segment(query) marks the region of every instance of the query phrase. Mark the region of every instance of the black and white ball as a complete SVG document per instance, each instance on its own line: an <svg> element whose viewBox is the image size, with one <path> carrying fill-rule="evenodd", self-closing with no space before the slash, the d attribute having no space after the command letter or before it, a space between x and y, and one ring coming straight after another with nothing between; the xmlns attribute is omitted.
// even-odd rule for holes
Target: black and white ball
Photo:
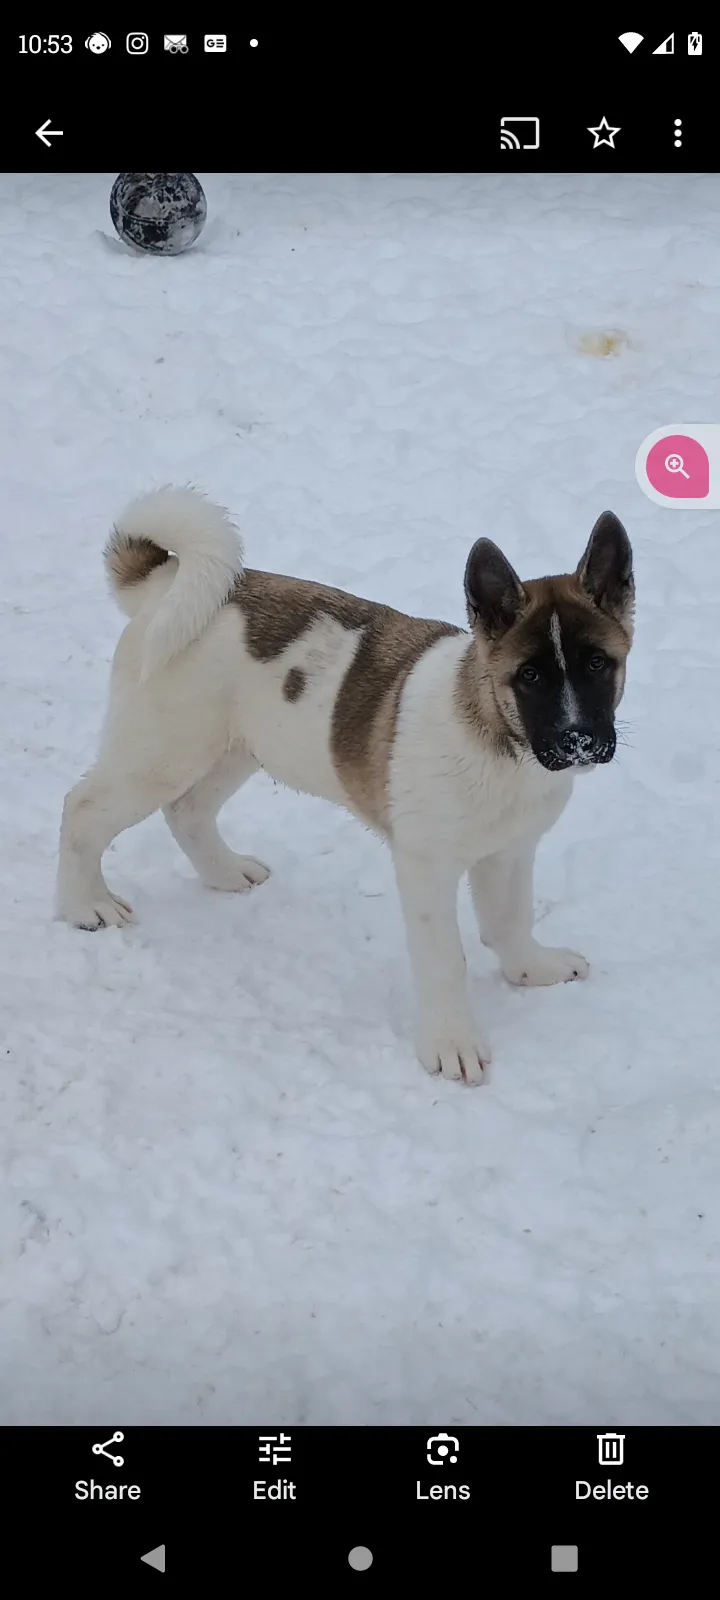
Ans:
<svg viewBox="0 0 720 1600"><path fill-rule="evenodd" d="M122 241L141 250L156 254L177 255L193 244L202 232L207 216L207 204L204 192L197 178L191 173L120 173L114 183L110 197L110 215L115 228Z"/></svg>

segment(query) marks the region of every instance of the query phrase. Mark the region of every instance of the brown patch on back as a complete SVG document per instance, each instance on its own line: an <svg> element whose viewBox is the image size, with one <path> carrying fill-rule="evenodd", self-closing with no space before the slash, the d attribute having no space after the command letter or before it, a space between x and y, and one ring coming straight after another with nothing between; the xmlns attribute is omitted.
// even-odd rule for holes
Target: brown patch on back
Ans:
<svg viewBox="0 0 720 1600"><path fill-rule="evenodd" d="M113 586L118 590L143 582L154 569L166 563L170 554L147 538L128 535L114 527L105 547L104 560L108 575Z"/></svg>
<svg viewBox="0 0 720 1600"><path fill-rule="evenodd" d="M338 689L331 725L331 749L334 766L351 803L371 825L386 833L389 829L387 777L400 697L407 677L422 655L442 637L461 634L463 630L451 624L411 617L392 608L321 584L248 569L239 578L232 599L242 610L246 627L245 639L248 652L258 661L271 661L306 633L319 618L328 617L359 637L356 653Z"/></svg>
<svg viewBox="0 0 720 1600"><path fill-rule="evenodd" d="M302 694L306 684L306 674L298 668L292 667L288 673L283 684L283 695L289 702L294 703Z"/></svg>
<svg viewBox="0 0 720 1600"><path fill-rule="evenodd" d="M364 632L360 645L340 687L333 715L332 748L336 770L359 810L376 826L388 833L390 825L387 783L390 756L395 735L400 697L409 674L428 649L442 638L460 634L462 630L449 624L410 617L385 607L377 607L379 614Z"/></svg>

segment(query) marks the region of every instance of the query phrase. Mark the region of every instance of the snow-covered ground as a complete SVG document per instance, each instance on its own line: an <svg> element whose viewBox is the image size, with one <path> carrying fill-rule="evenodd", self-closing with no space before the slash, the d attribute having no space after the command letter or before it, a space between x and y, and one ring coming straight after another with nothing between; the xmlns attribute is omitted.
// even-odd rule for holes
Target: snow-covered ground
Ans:
<svg viewBox="0 0 720 1600"><path fill-rule="evenodd" d="M0 178L0 481L2 489L0 1051L0 1421L137 1423L720 1423L720 992L719 515L665 512L641 496L632 469L639 441L665 421L720 421L718 178L683 176L207 176L208 228L194 251L177 259L133 257L110 235L109 175ZM191 479L240 514L251 564L327 581L423 614L464 622L462 575L469 544L482 532L498 540L524 577L575 566L597 514L608 506L623 518L635 546L639 625L623 707L626 736L613 765L578 783L572 806L542 848L537 889L541 938L582 949L593 965L587 984L515 992L501 980L462 903L474 1002L495 1047L492 1082L476 1091L428 1078L412 1055L409 974L389 855L348 816L256 778L225 810L228 839L274 866L271 882L245 899L203 890L159 816L118 840L107 861L108 881L136 905L138 927L86 935L51 920L61 797L92 758L120 616L106 592L100 554L111 519L136 491Z"/></svg>

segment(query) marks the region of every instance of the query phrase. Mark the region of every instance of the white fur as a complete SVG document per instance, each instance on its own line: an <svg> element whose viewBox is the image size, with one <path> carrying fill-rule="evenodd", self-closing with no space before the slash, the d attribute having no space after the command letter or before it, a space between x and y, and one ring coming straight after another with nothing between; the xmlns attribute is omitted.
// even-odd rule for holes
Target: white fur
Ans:
<svg viewBox="0 0 720 1600"><path fill-rule="evenodd" d="M227 600L243 567L243 547L241 537L228 514L192 489L165 488L136 499L116 522L117 532L128 537L145 538L179 558L172 568L174 580L146 631L142 678L161 668L199 636ZM141 600L143 585L118 590L119 602L131 617Z"/></svg>
<svg viewBox="0 0 720 1600"><path fill-rule="evenodd" d="M558 726L568 731L572 730L577 723L580 716L580 706L575 692L569 679L566 677L561 696L561 701L565 722Z"/></svg>
<svg viewBox="0 0 720 1600"><path fill-rule="evenodd" d="M135 592L135 612L117 646L112 672L109 708L96 766L65 798L58 879L58 915L89 928L127 922L131 909L108 890L101 872L102 853L117 834L161 807L174 836L207 884L241 892L268 875L263 864L232 852L217 833L216 813L233 792L260 767L283 783L352 808L331 759L331 722L338 690L362 637L324 616L280 655L265 664L253 659L245 645L243 612L218 600L239 560L239 541L223 513L185 491L177 501L167 491L154 501L155 527L180 559L155 570ZM491 752L459 717L455 701L457 676L469 636L445 636L421 657L403 687L388 775L391 844L417 991L417 1051L428 1071L478 1084L490 1053L471 1016L466 995L465 962L457 921L457 890L467 870L483 939L497 951L507 977L518 984L549 983L586 975L587 963L571 951L543 949L532 938L532 863L537 842L561 813L573 788L571 772L549 773L530 757L514 761ZM291 666L307 674L300 700L290 704L281 690ZM205 574L203 594L195 609L182 578L185 571ZM131 514L138 532L149 538L148 501ZM181 514L181 535L169 512L175 504ZM203 628L197 622L204 609L210 613ZM149 673L149 660L165 662Z"/></svg>
<svg viewBox="0 0 720 1600"><path fill-rule="evenodd" d="M566 727L570 729L578 720L580 713L579 703L568 674L566 659L563 651L560 619L558 614L556 610L551 614L549 631L557 663L564 675L564 680L561 698Z"/></svg>
<svg viewBox="0 0 720 1600"><path fill-rule="evenodd" d="M560 619L557 611L553 611L551 615L549 629L550 635L558 665L563 672L567 673L567 667L562 645Z"/></svg>
<svg viewBox="0 0 720 1600"><path fill-rule="evenodd" d="M518 762L492 754L458 717L454 700L458 666L467 647L467 637L448 637L429 649L410 675L402 698L390 775L393 853L415 975L418 1005L417 1052L427 1070L477 1083L491 1055L468 1010L464 960L457 920L457 894L461 877L470 870L475 906L484 940L497 951L509 981L526 983L558 981L574 975L563 953L543 949L532 940L532 863L537 842L559 817L573 789L570 772L549 773L531 758ZM578 956L572 962L584 977L588 965ZM554 980L547 975L553 962L557 972ZM514 865L526 861L524 874Z"/></svg>
<svg viewBox="0 0 720 1600"><path fill-rule="evenodd" d="M244 647L245 622L238 610L238 647L240 659L233 668L242 678L233 730L234 737L247 741L261 767L285 785L353 809L333 764L330 746L330 727L337 693L361 641L361 632L346 629L329 616L320 616L300 639L292 643L277 658L263 664L252 659ZM290 704L282 694L282 685L292 667L306 674L306 685L298 701Z"/></svg>

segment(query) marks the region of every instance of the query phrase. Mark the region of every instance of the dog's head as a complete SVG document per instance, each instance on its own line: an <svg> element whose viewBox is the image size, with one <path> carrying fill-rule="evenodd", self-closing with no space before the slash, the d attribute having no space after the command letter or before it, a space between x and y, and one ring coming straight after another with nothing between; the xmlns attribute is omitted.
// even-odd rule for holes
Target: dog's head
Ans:
<svg viewBox="0 0 720 1600"><path fill-rule="evenodd" d="M479 539L470 552L464 577L468 614L481 660L482 680L491 693L494 715L502 722L504 737L516 747L530 748L540 765L551 771L610 762L616 749L614 714L624 691L626 659L633 637L634 589L631 548L626 532L615 515L605 511L598 520L575 573L522 582L497 546L488 539Z"/></svg>

